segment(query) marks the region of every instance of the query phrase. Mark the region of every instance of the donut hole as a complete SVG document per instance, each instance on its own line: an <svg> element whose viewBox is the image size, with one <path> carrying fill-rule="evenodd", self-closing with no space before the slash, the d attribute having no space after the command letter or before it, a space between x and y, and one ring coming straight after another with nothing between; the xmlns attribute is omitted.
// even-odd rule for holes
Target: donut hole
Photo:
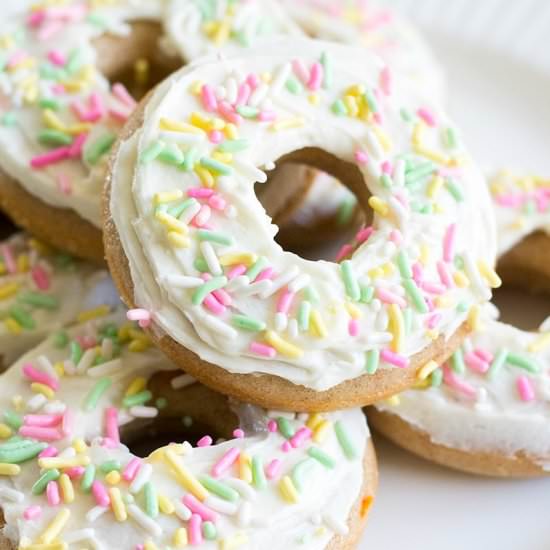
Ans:
<svg viewBox="0 0 550 550"><path fill-rule="evenodd" d="M256 191L258 197L279 229L275 239L285 250L310 260L334 260L343 245L350 242L360 225L372 219L372 212L368 204L370 194L361 173L356 165L342 160L327 152L317 148L303 148L279 159L266 184L257 184Z"/></svg>
<svg viewBox="0 0 550 550"><path fill-rule="evenodd" d="M99 71L112 82L121 82L135 99L139 100L152 88L181 66L181 62L176 58L164 53L159 44L159 40L163 35L162 25L156 21L138 20L130 24L131 31L125 36L104 34L93 42L97 53L97 66Z"/></svg>

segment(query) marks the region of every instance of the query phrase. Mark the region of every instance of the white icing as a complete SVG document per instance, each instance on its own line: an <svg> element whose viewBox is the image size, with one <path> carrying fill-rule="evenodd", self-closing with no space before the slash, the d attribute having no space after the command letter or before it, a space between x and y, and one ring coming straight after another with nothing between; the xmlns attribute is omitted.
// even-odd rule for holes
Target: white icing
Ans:
<svg viewBox="0 0 550 550"><path fill-rule="evenodd" d="M379 107L383 120L382 129L394 146L386 153L371 125L350 117L333 115L331 107L346 89L358 83L377 90L382 64L363 51L318 41L288 41L258 45L254 53L220 61L210 58L179 71L157 89L146 109L145 124L122 148L115 165L110 209L130 265L137 304L153 312L156 326L204 359L231 372L275 374L320 391L365 373L365 350L392 347L407 358L429 345L435 334L451 335L467 316L468 306L491 296L474 262L484 259L490 266L494 257L494 229L488 193L482 177L461 146L451 152L443 145L440 131L450 123L440 109L395 76L392 94L386 97L379 93ZM412 327L399 344L388 330L387 304L376 314L381 302L355 303L361 314L359 337L351 338L348 333L349 314L345 307L346 293L338 265L326 262L309 262L284 251L272 240L275 230L253 192L253 183L265 177L258 167L268 165L285 154L309 146L318 147L353 164L357 149L368 151L369 163L360 166L370 192L387 202L393 216L374 215L375 234L356 251L350 263L359 283L403 294L399 270L371 279L372 269L395 262L398 248L388 241L395 228L402 232L401 248L413 264L418 260L422 244L432 252L424 268L425 281L440 281L435 264L441 260L443 239L450 225L456 222L455 251L463 256L470 285L464 288L453 286L444 292L452 306L439 307L432 331L425 330L426 315L413 313ZM198 277L194 262L199 248L194 227L189 227L189 248L174 248L168 244L165 227L153 217L153 197L159 192L186 191L200 183L196 175L157 161L143 162L135 160L160 137L169 143L167 133L158 130L160 117L186 122L195 110L208 116L190 90L197 81L207 83L214 89L228 85L234 74L273 74L266 101L281 122L299 116L302 126L280 131L269 130L271 124L243 121L238 128L239 138L247 140L248 148L232 155L232 175L219 178L217 192L236 210L236 217L213 211L211 228L233 238L234 245L213 248L216 255L245 251L266 259L277 275L271 284L263 280L257 294L242 277L227 285L234 302L229 311L218 317L190 302L195 289L182 289L182 285L173 283L179 276ZM304 290L297 300L301 301L310 286L319 300L313 304L328 329L323 339L299 328L293 317L282 337L304 351L292 358L283 352L270 361L248 352L251 342L263 337L235 329L230 323L232 314L239 312L263 322L268 329L274 328L276 301L281 289L288 285L294 291ZM425 203L429 177L415 189L404 185L385 187L379 182L383 161L394 162L397 155L412 154L422 163L427 149L462 159L460 168L451 174L464 200L456 201L443 185L434 203L441 213L422 214L406 208L393 196L396 191L404 200ZM308 68L326 52L333 67L333 87L316 90L321 104L310 104L306 94L295 95L280 85L290 76L287 68L299 50L301 60ZM440 127L430 128L422 123L407 122L402 116L402 107L413 113L422 107L429 108ZM197 158L210 156L215 146L199 136ZM443 167L435 162L446 176L449 167ZM466 304L466 308L455 310L458 303ZM417 145L410 142L414 132Z"/></svg>

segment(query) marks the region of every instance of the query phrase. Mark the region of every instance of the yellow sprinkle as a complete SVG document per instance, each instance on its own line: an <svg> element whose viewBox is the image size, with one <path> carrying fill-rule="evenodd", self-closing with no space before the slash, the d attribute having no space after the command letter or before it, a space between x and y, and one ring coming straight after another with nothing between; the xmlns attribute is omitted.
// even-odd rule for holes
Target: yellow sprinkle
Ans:
<svg viewBox="0 0 550 550"><path fill-rule="evenodd" d="M400 403L400 399L399 395L396 394L386 399L386 403L391 406L398 406Z"/></svg>
<svg viewBox="0 0 550 550"><path fill-rule="evenodd" d="M231 164L233 160L233 155L230 153L224 153L219 151L215 151L211 155L214 159L226 164Z"/></svg>
<svg viewBox="0 0 550 550"><path fill-rule="evenodd" d="M295 117L276 122L271 125L270 129L274 131L278 131L297 128L302 127L305 123L303 117Z"/></svg>
<svg viewBox="0 0 550 550"><path fill-rule="evenodd" d="M123 522L127 520L127 513L126 508L121 495L120 489L116 487L111 487L108 491L110 498L111 502L111 506L113 510L115 517L118 522Z"/></svg>
<svg viewBox="0 0 550 550"><path fill-rule="evenodd" d="M313 105L319 105L319 104L321 100L319 94L313 93L308 96L308 101Z"/></svg>
<svg viewBox="0 0 550 550"><path fill-rule="evenodd" d="M528 351L532 353L536 353L541 351L549 346L550 346L550 332L542 334L535 339L528 347Z"/></svg>
<svg viewBox="0 0 550 550"><path fill-rule="evenodd" d="M194 82L193 83L190 89L192 94L199 95L201 92L201 90L205 82L198 80Z"/></svg>
<svg viewBox="0 0 550 550"><path fill-rule="evenodd" d="M239 475L240 479L250 484L253 480L251 466L251 457L246 452L242 452L239 457Z"/></svg>
<svg viewBox="0 0 550 550"><path fill-rule="evenodd" d="M388 307L389 325L389 329L393 336L391 347L394 352L398 353L402 352L405 332L404 320L401 309L397 304L392 304Z"/></svg>
<svg viewBox="0 0 550 550"><path fill-rule="evenodd" d="M0 476L14 476L19 474L21 469L19 465L15 464L4 463L0 463Z"/></svg>
<svg viewBox="0 0 550 550"><path fill-rule="evenodd" d="M30 259L28 254L20 254L17 258L17 271L21 273L22 272L28 272L30 268Z"/></svg>
<svg viewBox="0 0 550 550"><path fill-rule="evenodd" d="M239 532L229 537L222 539L220 539L219 544L219 550L234 550L240 547L248 542L248 536L243 532Z"/></svg>
<svg viewBox="0 0 550 550"><path fill-rule="evenodd" d="M66 132L66 127L57 116L51 109L45 109L42 114L43 120L47 127L63 132Z"/></svg>
<svg viewBox="0 0 550 550"><path fill-rule="evenodd" d="M15 282L11 282L13 283L8 283L1 286L0 287L0 300L5 299L11 297L16 294L19 288L19 284Z"/></svg>
<svg viewBox="0 0 550 550"><path fill-rule="evenodd" d="M240 253L228 253L220 256L219 261L221 266L228 266L240 264L243 264L248 267L255 263L258 259L256 254L244 252Z"/></svg>
<svg viewBox="0 0 550 550"><path fill-rule="evenodd" d="M45 396L47 399L52 400L55 396L55 392L48 386L44 384L38 383L37 384L36 382L31 384L31 390L35 393L39 393Z"/></svg>
<svg viewBox="0 0 550 550"><path fill-rule="evenodd" d="M521 230L526 224L526 218L522 216L516 218L508 227L513 230Z"/></svg>
<svg viewBox="0 0 550 550"><path fill-rule="evenodd" d="M193 112L190 117L191 124L203 130L208 132L212 130L222 130L225 126L225 121L219 118L208 118L197 112Z"/></svg>
<svg viewBox="0 0 550 550"><path fill-rule="evenodd" d="M20 550L68 550L68 544L65 542L56 542L48 544L29 544L24 546L21 541L19 546Z"/></svg>
<svg viewBox="0 0 550 550"><path fill-rule="evenodd" d="M382 268L383 267L376 267L368 271L368 274L371 279L375 279L380 278L384 276L384 272Z"/></svg>
<svg viewBox="0 0 550 550"><path fill-rule="evenodd" d="M53 253L53 249L50 246L35 238L31 238L30 240L29 238L29 247L38 252L39 254L44 255L50 255Z"/></svg>
<svg viewBox="0 0 550 550"><path fill-rule="evenodd" d="M265 336L265 341L278 351L280 354L290 358L300 358L303 354L303 350L297 346L288 342L281 337L274 331L266 331Z"/></svg>
<svg viewBox="0 0 550 550"><path fill-rule="evenodd" d="M426 335L433 341L437 340L439 338L440 334L437 330L433 329L429 329L427 330L426 331Z"/></svg>
<svg viewBox="0 0 550 550"><path fill-rule="evenodd" d="M306 423L306 426L313 431L319 426L324 419L322 415L318 413L312 413L314 414L310 414Z"/></svg>
<svg viewBox="0 0 550 550"><path fill-rule="evenodd" d="M392 150L393 146L392 142L390 138L378 125L374 125L372 128L377 137L385 152L389 152Z"/></svg>
<svg viewBox="0 0 550 550"><path fill-rule="evenodd" d="M61 81L61 83L67 92L72 93L77 93L83 91L86 87L88 83L84 80L73 79L71 80L67 80Z"/></svg>
<svg viewBox="0 0 550 550"><path fill-rule="evenodd" d="M421 380L417 379L414 383L412 387L414 389L419 390L423 390L428 388L431 387L431 383L429 379Z"/></svg>
<svg viewBox="0 0 550 550"><path fill-rule="evenodd" d="M298 493L290 477L288 476L284 476L279 483L279 490L284 500L292 504L297 503L299 499Z"/></svg>
<svg viewBox="0 0 550 550"><path fill-rule="evenodd" d="M190 242L188 238L180 233L175 231L169 231L167 234L167 238L170 244L176 248L189 248Z"/></svg>
<svg viewBox="0 0 550 550"><path fill-rule="evenodd" d="M464 288L469 286L470 282L469 280L463 271L456 271L453 275L453 279L456 285L461 288Z"/></svg>
<svg viewBox="0 0 550 550"><path fill-rule="evenodd" d="M333 424L329 421L325 419L315 428L313 435L313 441L320 444L323 443L328 434L329 430L332 425Z"/></svg>
<svg viewBox="0 0 550 550"><path fill-rule="evenodd" d="M154 194L154 204L157 205L182 199L184 195L183 191L180 189L175 189L175 190L159 192Z"/></svg>
<svg viewBox="0 0 550 550"><path fill-rule="evenodd" d="M187 531L185 527L181 527L176 529L173 539L173 543L176 548L181 548L185 547L188 543L188 538Z"/></svg>
<svg viewBox="0 0 550 550"><path fill-rule="evenodd" d="M230 22L226 20L226 21L221 22L218 28L213 37L214 43L219 46L224 44L228 39L230 35L231 31L231 26Z"/></svg>
<svg viewBox="0 0 550 550"><path fill-rule="evenodd" d="M10 437L11 437L12 433L13 433L11 428L6 424L4 423L0 423L0 439L6 439Z"/></svg>
<svg viewBox="0 0 550 550"><path fill-rule="evenodd" d="M355 97L362 96L366 91L365 87L364 85L356 84L358 85L353 85L348 88L345 92L346 95L355 96Z"/></svg>
<svg viewBox="0 0 550 550"><path fill-rule="evenodd" d="M63 507L56 516L50 523L39 538L39 542L43 543L48 544L52 543L59 535L64 528L70 517L71 513L69 509Z"/></svg>
<svg viewBox="0 0 550 550"><path fill-rule="evenodd" d="M82 438L78 438L73 441L72 445L76 452L81 454L87 451L87 446L85 442Z"/></svg>
<svg viewBox="0 0 550 550"><path fill-rule="evenodd" d="M71 480L67 474L63 473L59 479L59 483L63 502L68 504L73 502L75 497L74 492L74 488Z"/></svg>
<svg viewBox="0 0 550 550"><path fill-rule="evenodd" d="M442 296L437 296L434 301L434 305L435 304L437 308L443 309L453 307L454 303L450 296L446 295L440 295Z"/></svg>
<svg viewBox="0 0 550 550"><path fill-rule="evenodd" d="M54 363L53 367L59 377L63 377L65 374L64 366L62 362L61 361L57 361L59 362Z"/></svg>
<svg viewBox="0 0 550 550"><path fill-rule="evenodd" d="M391 276L393 274L395 267L394 269L394 264L393 264L390 262L386 263L381 266L384 276L387 277Z"/></svg>
<svg viewBox="0 0 550 550"><path fill-rule="evenodd" d="M159 550L158 546L151 540L150 539L146 541L144 545L144 550Z"/></svg>
<svg viewBox="0 0 550 550"><path fill-rule="evenodd" d="M132 340L128 346L128 350L131 352L136 352L136 353L145 351L151 347L151 341L147 338L141 338Z"/></svg>
<svg viewBox="0 0 550 550"><path fill-rule="evenodd" d="M105 481L110 485L115 485L119 484L121 480L121 476L119 472L115 470L110 471L105 477Z"/></svg>
<svg viewBox="0 0 550 550"><path fill-rule="evenodd" d="M66 128L66 132L72 135L78 135L80 134L89 132L93 127L93 125L89 123L79 123Z"/></svg>
<svg viewBox="0 0 550 550"><path fill-rule="evenodd" d="M388 216L389 212L389 207L385 201L376 196L371 196L368 201L369 206L376 212L380 215L384 217Z"/></svg>
<svg viewBox="0 0 550 550"><path fill-rule="evenodd" d="M12 397L12 404L16 411L20 411L22 410L24 405L24 401L21 395L16 395Z"/></svg>
<svg viewBox="0 0 550 550"><path fill-rule="evenodd" d="M209 188L213 188L215 185L215 179L213 175L210 171L203 167L199 165L195 165L194 170L197 175L198 175L202 185Z"/></svg>
<svg viewBox="0 0 550 550"><path fill-rule="evenodd" d="M165 495L161 494L160 493L158 497L159 507L161 512L167 515L170 515L174 513L175 509L173 504Z"/></svg>
<svg viewBox="0 0 550 550"><path fill-rule="evenodd" d="M418 380L423 380L427 379L429 375L437 369L439 365L434 361L432 360L425 364L417 371L417 375L416 375Z"/></svg>
<svg viewBox="0 0 550 550"><path fill-rule="evenodd" d="M167 449L164 454L164 460L172 468L172 473L180 484L202 502L208 496L208 492L200 483L196 478L180 461L178 457L171 449Z"/></svg>
<svg viewBox="0 0 550 550"><path fill-rule="evenodd" d="M425 157L435 162L446 166L449 162L449 158L446 156L436 151L427 148L423 146L415 146L415 152L420 155Z"/></svg>
<svg viewBox="0 0 550 550"><path fill-rule="evenodd" d="M38 463L41 469L63 469L82 466L87 466L90 462L89 456L83 454L79 454L73 457L43 457L38 459Z"/></svg>
<svg viewBox="0 0 550 550"><path fill-rule="evenodd" d="M162 117L159 123L159 128L163 130L186 133L190 133L199 135L203 135L204 131L197 127L187 123L174 121L170 119Z"/></svg>
<svg viewBox="0 0 550 550"><path fill-rule="evenodd" d="M314 309L311 312L310 317L311 327L315 335L320 338L326 338L328 332L325 324L321 315L318 310Z"/></svg>
<svg viewBox="0 0 550 550"><path fill-rule="evenodd" d="M420 259L421 263L425 266L430 262L430 258L431 254L429 246L425 243L423 243L420 248Z"/></svg>
<svg viewBox="0 0 550 550"><path fill-rule="evenodd" d="M178 219L165 212L158 210L155 214L155 218L169 229L183 235L187 235L189 231L189 227Z"/></svg>
<svg viewBox="0 0 550 550"><path fill-rule="evenodd" d="M442 187L444 183L443 177L439 176L435 176L430 183L427 190L427 195L430 199L434 199L437 195Z"/></svg>
<svg viewBox="0 0 550 550"><path fill-rule="evenodd" d="M359 113L359 108L358 103L356 97L350 95L346 95L343 100L346 107L351 117L356 117Z"/></svg>
<svg viewBox="0 0 550 550"><path fill-rule="evenodd" d="M468 323L472 331L476 332L481 329L480 314L480 307L476 304L471 307L469 311L468 318Z"/></svg>
<svg viewBox="0 0 550 550"><path fill-rule="evenodd" d="M422 144L426 128L426 125L422 122L418 122L415 126L413 130L412 138L412 142L414 146L418 147Z"/></svg>
<svg viewBox="0 0 550 550"><path fill-rule="evenodd" d="M147 379L144 377L136 377L130 384L125 392L125 396L131 396L139 393L146 388L147 384Z"/></svg>
<svg viewBox="0 0 550 550"><path fill-rule="evenodd" d="M236 125L232 123L227 123L223 131L224 131L225 136L229 139L237 139L239 135L238 130Z"/></svg>
<svg viewBox="0 0 550 550"><path fill-rule="evenodd" d="M345 304L344 305L347 311L351 318L355 319L359 319L362 317L362 313L360 309L356 306L350 302L345 302Z"/></svg>
<svg viewBox="0 0 550 550"><path fill-rule="evenodd" d="M110 307L104 304L94 308L80 312L77 317L77 322L82 323L108 315L110 312Z"/></svg>
<svg viewBox="0 0 550 550"><path fill-rule="evenodd" d="M493 268L488 265L483 259L478 262L478 268L482 276L485 278L492 288L498 288L502 285L502 281Z"/></svg>

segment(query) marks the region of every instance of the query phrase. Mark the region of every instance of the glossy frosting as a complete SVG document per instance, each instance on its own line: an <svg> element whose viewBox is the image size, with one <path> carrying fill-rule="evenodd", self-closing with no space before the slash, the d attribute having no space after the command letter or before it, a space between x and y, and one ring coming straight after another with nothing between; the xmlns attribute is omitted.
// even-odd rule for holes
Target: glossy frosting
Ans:
<svg viewBox="0 0 550 550"><path fill-rule="evenodd" d="M358 499L362 485L364 449L370 435L361 409L322 415L298 415L263 411L246 406L235 406L243 421L253 419L256 432L237 433L237 438L213 445L206 436L195 449L186 441L157 449L146 459L137 458L118 440L129 430L138 431L160 413L167 414L171 405L159 395L152 395L147 386L154 374L174 368L160 352L151 347L147 336L120 311L54 334L12 366L2 377L2 385L11 391L0 397L2 415L0 451L0 503L7 523L3 534L24 548L53 548L76 550L84 547L97 549L181 548L187 545L208 549L324 549L335 534L347 534L347 517ZM171 385L180 388L195 382L186 374L176 374ZM366 512L370 503L368 497L362 505Z"/></svg>
<svg viewBox="0 0 550 550"><path fill-rule="evenodd" d="M157 89L146 109L145 124L120 149L114 171L110 210L129 261L137 305L152 312L156 327L203 358L232 372L277 374L295 383L322 390L383 366L406 367L411 356L428 346L438 335L451 336L478 302L490 298L489 284L499 284L490 267L495 254L494 222L486 186L441 109L415 91L378 60L361 50L318 41L287 41L256 46L254 53L218 61L212 58L182 69ZM308 146L317 147L358 167L372 196L368 204L375 210L373 225L352 258L340 264L307 261L282 250L272 239L276 231L254 194L253 182L266 180L264 169L286 154Z"/></svg>

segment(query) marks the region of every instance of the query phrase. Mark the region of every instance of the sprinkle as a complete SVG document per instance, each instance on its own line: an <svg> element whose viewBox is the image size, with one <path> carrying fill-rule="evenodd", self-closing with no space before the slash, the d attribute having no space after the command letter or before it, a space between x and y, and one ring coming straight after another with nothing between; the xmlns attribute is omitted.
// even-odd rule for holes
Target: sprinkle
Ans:
<svg viewBox="0 0 550 550"><path fill-rule="evenodd" d="M134 504L127 505L127 512L129 516L133 518L136 523L143 528L153 536L160 537L162 533L162 529L160 525L154 520L148 517L138 506Z"/></svg>
<svg viewBox="0 0 550 550"><path fill-rule="evenodd" d="M388 309L388 313L390 324L390 328L393 335L392 346L392 350L396 353L401 352L404 343L405 333L403 316L401 310L397 304L391 304Z"/></svg>
<svg viewBox="0 0 550 550"><path fill-rule="evenodd" d="M104 155L109 151L116 140L116 134L108 133L98 138L92 143L88 144L84 156L84 160L91 165L95 165L100 159Z"/></svg>
<svg viewBox="0 0 550 550"><path fill-rule="evenodd" d="M181 463L178 456L172 450L168 449L164 453L163 457L166 463L172 468L172 472L180 484L196 496L199 500L203 501L208 495L208 493L195 477ZM214 472L213 476L217 476Z"/></svg>
<svg viewBox="0 0 550 550"><path fill-rule="evenodd" d="M20 466L16 464L0 463L0 476L14 476L19 474L21 470Z"/></svg>
<svg viewBox="0 0 550 550"><path fill-rule="evenodd" d="M64 508L58 512L58 513L43 532L38 539L40 543L47 545L51 544L60 534L69 520L71 514L70 509Z"/></svg>
<svg viewBox="0 0 550 550"><path fill-rule="evenodd" d="M443 248L443 258L445 262L452 262L454 258L454 251L456 228L456 224L450 224L447 229L444 237Z"/></svg>
<svg viewBox="0 0 550 550"><path fill-rule="evenodd" d="M479 270L482 275L487 281L492 288L498 288L502 285L502 281L495 271L483 260L478 262L478 266Z"/></svg>
<svg viewBox="0 0 550 550"><path fill-rule="evenodd" d="M361 295L359 286L353 270L351 261L346 260L340 264L341 275L343 279L346 292L349 298L354 301L359 301Z"/></svg>
<svg viewBox="0 0 550 550"><path fill-rule="evenodd" d="M302 349L287 341L273 331L266 331L265 336L266 341L280 354L290 358L300 358L304 353Z"/></svg>
<svg viewBox="0 0 550 550"><path fill-rule="evenodd" d="M345 456L350 460L354 460L357 456L357 452L349 436L349 434L341 421L337 421L334 425L334 429L339 443Z"/></svg>
<svg viewBox="0 0 550 550"><path fill-rule="evenodd" d="M336 466L336 462L333 458L320 448L316 447L310 447L308 450L308 455L316 460L321 464L327 468L332 469Z"/></svg>
<svg viewBox="0 0 550 550"><path fill-rule="evenodd" d="M294 504L299 501L299 496L295 486L292 480L289 476L284 476L281 480L278 485L280 493L283 498L287 503Z"/></svg>
<svg viewBox="0 0 550 550"><path fill-rule="evenodd" d="M94 386L90 391L86 397L84 401L83 408L86 412L90 412L96 408L98 403L102 396L111 386L113 382L111 378L101 378Z"/></svg>
<svg viewBox="0 0 550 550"><path fill-rule="evenodd" d="M508 352L506 358L507 363L514 366L524 369L530 373L535 374L540 373L541 369L537 362L529 357L510 352Z"/></svg>
<svg viewBox="0 0 550 550"><path fill-rule="evenodd" d="M227 284L227 278L224 276L220 276L218 277L214 277L199 287L194 293L192 297L192 303L195 305L201 305L208 294L209 294L215 290L222 288Z"/></svg>
<svg viewBox="0 0 550 550"><path fill-rule="evenodd" d="M107 507L110 505L110 498L108 493L104 485L97 479L93 481L91 488L92 493L98 506Z"/></svg>
<svg viewBox="0 0 550 550"><path fill-rule="evenodd" d="M516 381L517 390L522 401L527 402L532 401L536 398L534 388L531 382L528 377L524 376L519 376Z"/></svg>
<svg viewBox="0 0 550 550"><path fill-rule="evenodd" d="M245 315L236 314L232 316L232 323L237 327L246 330L254 332L261 331L265 330L266 326L264 322L257 320Z"/></svg>
<svg viewBox="0 0 550 550"><path fill-rule="evenodd" d="M251 342L249 349L253 353L264 357L273 358L275 357L277 352L275 348L259 342Z"/></svg>
<svg viewBox="0 0 550 550"><path fill-rule="evenodd" d="M452 370L445 366L443 366L443 378L446 384L464 395L469 398L474 399L477 397L477 393L476 389L465 381L457 377L457 376Z"/></svg>
<svg viewBox="0 0 550 550"><path fill-rule="evenodd" d="M197 514L192 514L191 518L190 518L188 527L189 533L189 542L193 545L200 545L203 541L201 529L201 525L202 521L200 516Z"/></svg>
<svg viewBox="0 0 550 550"><path fill-rule="evenodd" d="M388 349L384 349L381 353L380 356L383 361L399 368L404 368L408 367L410 362L408 358L398 354Z"/></svg>
<svg viewBox="0 0 550 550"><path fill-rule="evenodd" d="M431 360L423 365L417 372L417 380L426 380L435 370L439 368L439 366L436 361Z"/></svg>

